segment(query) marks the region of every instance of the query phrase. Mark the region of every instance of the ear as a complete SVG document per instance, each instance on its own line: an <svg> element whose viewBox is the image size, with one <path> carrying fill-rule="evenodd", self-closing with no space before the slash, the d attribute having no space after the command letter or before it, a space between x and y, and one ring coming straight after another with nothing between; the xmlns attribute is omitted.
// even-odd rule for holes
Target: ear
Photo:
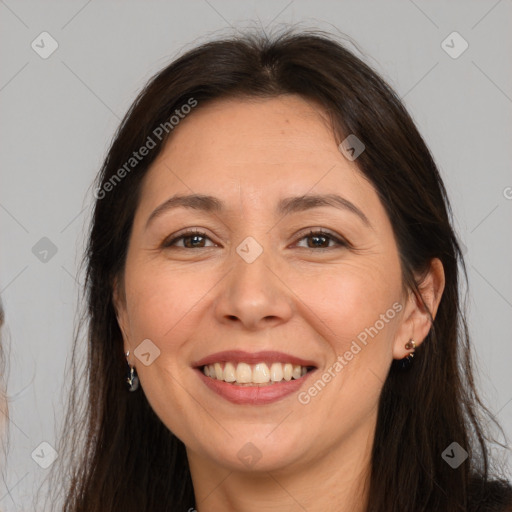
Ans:
<svg viewBox="0 0 512 512"><path fill-rule="evenodd" d="M412 338L418 347L424 341L430 330L438 309L444 289L445 283L445 277L443 265L437 257L431 260L428 270L418 284L421 297L418 297L414 291L410 290L408 296L405 306L401 324L396 335L393 348L393 359L401 359L410 353L404 346Z"/></svg>
<svg viewBox="0 0 512 512"><path fill-rule="evenodd" d="M117 321L123 336L124 350L125 354L129 350L131 350L127 334L129 331L129 326L125 294L123 285L119 281L118 276L114 279L112 299L116 315Z"/></svg>

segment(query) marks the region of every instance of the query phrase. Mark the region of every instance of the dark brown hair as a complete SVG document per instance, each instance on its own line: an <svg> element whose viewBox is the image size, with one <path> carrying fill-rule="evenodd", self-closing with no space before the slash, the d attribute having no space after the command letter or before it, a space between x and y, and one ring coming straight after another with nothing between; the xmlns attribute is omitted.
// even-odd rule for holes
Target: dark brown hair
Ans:
<svg viewBox="0 0 512 512"><path fill-rule="evenodd" d="M120 124L99 176L86 262L87 324L87 362L82 365L77 355L82 341L78 335L73 354L73 386L59 453L70 455L63 485L66 512L144 512L185 511L196 505L184 444L156 417L143 392L128 393L125 384L127 366L112 297L114 280L122 277L128 242L144 176L163 147L167 137L156 141L153 130L167 122L172 114L193 99L199 108L207 102L230 97L273 97L283 94L295 94L320 104L330 116L338 142L354 133L367 147L355 163L374 186L391 221L401 260L404 284L419 295L419 285L413 278L427 269L432 257L441 259L446 277L444 293L431 331L416 352L413 367L405 372L392 365L381 393L371 464L368 512L479 511L490 491L497 511L511 496L505 480L490 481L491 468L486 435L481 423L481 414L491 415L479 399L474 385L468 331L461 303L459 273L467 280L463 257L452 227L449 202L439 172L427 147L397 95L369 66L331 36L318 32L287 33L274 37L251 34L209 42L187 52L153 77L139 95ZM119 171L152 134L157 146L119 181ZM468 451L469 459L453 470L440 455L454 441Z"/></svg>

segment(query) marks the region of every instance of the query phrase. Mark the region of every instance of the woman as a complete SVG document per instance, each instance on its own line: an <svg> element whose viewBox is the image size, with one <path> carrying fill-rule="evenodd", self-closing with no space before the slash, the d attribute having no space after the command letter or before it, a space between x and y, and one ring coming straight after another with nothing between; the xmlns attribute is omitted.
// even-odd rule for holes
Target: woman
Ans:
<svg viewBox="0 0 512 512"><path fill-rule="evenodd" d="M464 263L451 223L446 192L431 154L397 96L369 67L330 37L317 33L288 34L272 39L254 36L212 42L193 49L158 73L139 95L120 126L100 173L87 255L88 361L75 372L76 393L71 401L61 453L72 452L71 479L67 481L65 511L252 511L256 510L415 511L507 510L512 502L512 490L505 480L492 480L485 437L478 418L482 407L473 384L467 328L459 301L458 263ZM87 405L77 382L80 375L87 379Z"/></svg>

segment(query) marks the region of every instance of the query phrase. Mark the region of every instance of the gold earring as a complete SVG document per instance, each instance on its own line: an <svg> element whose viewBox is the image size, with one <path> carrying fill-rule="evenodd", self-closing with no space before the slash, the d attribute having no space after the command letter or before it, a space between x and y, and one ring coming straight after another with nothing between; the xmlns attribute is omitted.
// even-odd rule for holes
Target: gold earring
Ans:
<svg viewBox="0 0 512 512"><path fill-rule="evenodd" d="M405 348L408 350L413 350L413 353L409 355L412 357L413 357L415 348L416 348L415 343L413 339L411 339L407 344L406 342ZM408 355L407 357L409 357Z"/></svg>
<svg viewBox="0 0 512 512"><path fill-rule="evenodd" d="M413 359L416 346L414 341L415 340L411 339L405 344L405 348L408 350L412 350L412 352L403 358L394 362L397 364L395 365L398 366L400 370L406 370L410 368L412 364Z"/></svg>

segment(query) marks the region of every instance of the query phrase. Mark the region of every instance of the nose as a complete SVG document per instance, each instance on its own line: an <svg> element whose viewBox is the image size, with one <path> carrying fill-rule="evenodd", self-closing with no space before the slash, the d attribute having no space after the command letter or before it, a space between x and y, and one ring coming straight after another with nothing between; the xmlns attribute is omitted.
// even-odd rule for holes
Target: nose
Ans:
<svg viewBox="0 0 512 512"><path fill-rule="evenodd" d="M214 305L216 319L222 323L237 324L248 330L255 331L282 324L290 320L293 313L293 293L284 281L279 271L278 265L273 261L268 252L264 250L262 254L250 263L244 259L236 252L232 255L233 264L230 271L217 291L218 295Z"/></svg>

